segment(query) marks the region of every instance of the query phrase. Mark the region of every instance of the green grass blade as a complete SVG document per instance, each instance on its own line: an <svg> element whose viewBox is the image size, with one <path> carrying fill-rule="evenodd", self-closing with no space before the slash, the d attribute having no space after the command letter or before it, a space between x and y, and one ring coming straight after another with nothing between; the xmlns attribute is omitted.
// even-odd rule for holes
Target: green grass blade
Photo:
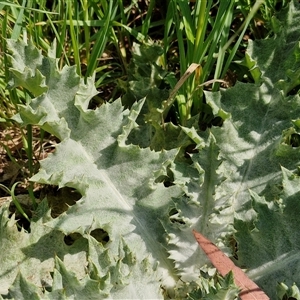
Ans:
<svg viewBox="0 0 300 300"><path fill-rule="evenodd" d="M151 23L151 17L153 10L156 1L154 0L150 0L149 6L148 7L146 16L145 20L143 20L142 28L141 32L144 36L148 35L148 33Z"/></svg>
<svg viewBox="0 0 300 300"><path fill-rule="evenodd" d="M109 31L111 27L111 22L115 16L117 8L117 6L113 7L113 2L109 0L109 5L106 12L104 19L104 27L99 30L96 35L96 41L94 46L93 47L86 73L86 78L92 75L96 67L98 62L98 58L100 58L104 51L107 41L108 41Z"/></svg>
<svg viewBox="0 0 300 300"><path fill-rule="evenodd" d="M207 9L207 1L202 0L204 1L197 2L197 6L195 10L196 17L195 20L196 24L197 31L196 29L195 43L193 59L194 62L199 61L199 57L203 43L206 31L208 16L207 10L209 9L210 5L209 5Z"/></svg>
<svg viewBox="0 0 300 300"><path fill-rule="evenodd" d="M84 32L84 40L86 57L86 61L89 62L90 50L90 28L87 23L89 20L89 15L88 2L87 0L83 0L83 12L84 26L83 24Z"/></svg>
<svg viewBox="0 0 300 300"><path fill-rule="evenodd" d="M136 39L141 43L144 42L146 37L136 30L128 26L123 24L116 21L112 21L112 26L117 26L121 27L125 29Z"/></svg>
<svg viewBox="0 0 300 300"><path fill-rule="evenodd" d="M57 58L61 58L66 60L67 64L70 65L69 59L67 54L65 50L65 44L67 28L67 19L66 14L65 14L63 9L61 9L60 18L63 20L59 22L52 21L52 20L49 14L46 14L49 23L57 41L58 45L56 48L56 56ZM60 28L60 32L58 32L56 28L55 24L55 22L58 27L58 24L63 24L58 28ZM63 58L62 57L62 53L64 54Z"/></svg>
<svg viewBox="0 0 300 300"><path fill-rule="evenodd" d="M15 195L15 189L18 184L22 182L16 182L12 187L12 189L10 190L5 186L2 184L0 184L0 188L2 189L10 195L11 195L13 201L17 209L21 214L24 218L30 222L30 220L28 216L23 209Z"/></svg>
<svg viewBox="0 0 300 300"><path fill-rule="evenodd" d="M72 2L67 2L67 8L68 16L70 24L69 28L70 28L71 41L73 49L74 60L76 65L77 74L80 75L81 75L80 60L79 48L78 41L78 31L75 27L73 23L73 17ZM74 16L77 17L77 16L78 15Z"/></svg>
<svg viewBox="0 0 300 300"><path fill-rule="evenodd" d="M204 1L197 2L197 4L195 12L195 25L197 29L196 31L195 42L194 53L193 58L193 62L197 63L201 62L208 47L209 42L204 43L205 39L207 24L208 24L209 12L210 9L212 4L211 0L207 5L207 1L202 0ZM210 40L211 42L212 38L211 36Z"/></svg>
<svg viewBox="0 0 300 300"><path fill-rule="evenodd" d="M205 42L204 48L204 52L201 54L200 63L205 59L205 63L203 67L203 70L201 79L201 83L206 81L215 63L216 59L216 54L219 50L219 45L222 33L224 29L226 18L226 11L228 10L228 6L231 2L221 2L216 18L213 28Z"/></svg>
<svg viewBox="0 0 300 300"><path fill-rule="evenodd" d="M180 14L182 15L182 19L184 31L188 41L188 44L190 44L194 45L195 35L195 29L193 26L193 22L189 5L187 1L179 1L181 0L177 1L177 2Z"/></svg>
<svg viewBox="0 0 300 300"><path fill-rule="evenodd" d="M244 22L240 28L230 39L224 46L222 50L225 51L236 37L239 33L240 35L237 41L232 49L226 62L223 71L221 75L221 79L225 76L226 72L234 57L237 51L245 32L246 31L251 20L252 19L259 8L265 1L263 0L257 0L252 9Z"/></svg>
<svg viewBox="0 0 300 300"><path fill-rule="evenodd" d="M225 52L223 49L224 45L225 45L229 38L230 31L230 27L232 22L233 16L233 2L232 5L227 9L225 19L224 25L220 39L219 50L218 55L215 72L214 73L214 79L219 79L222 72L224 70L223 65L225 57ZM219 86L219 82L214 82L213 87L212 85L212 90L215 91L217 90Z"/></svg>
<svg viewBox="0 0 300 300"><path fill-rule="evenodd" d="M164 27L164 36L163 40L164 50L164 54L163 65L166 70L167 66L167 52L168 52L170 47L170 43L172 40L172 36L170 36L172 26L173 22L173 17L175 13L174 9L174 5L172 1L170 1L168 6L167 13L165 20Z"/></svg>
<svg viewBox="0 0 300 300"><path fill-rule="evenodd" d="M23 0L22 5L22 7L20 7L19 13L13 29L11 36L12 39L18 39L20 37L21 31L23 26L22 25L24 17L24 7L26 3L26 0Z"/></svg>
<svg viewBox="0 0 300 300"><path fill-rule="evenodd" d="M55 15L58 13L54 12L51 12L43 10L33 8L29 8L24 5L26 4L26 0L25 3L21 5L6 1L0 1L0 5L3 5L3 7L7 5L8 6L16 8L20 8L25 10L34 11L42 13L46 13Z"/></svg>

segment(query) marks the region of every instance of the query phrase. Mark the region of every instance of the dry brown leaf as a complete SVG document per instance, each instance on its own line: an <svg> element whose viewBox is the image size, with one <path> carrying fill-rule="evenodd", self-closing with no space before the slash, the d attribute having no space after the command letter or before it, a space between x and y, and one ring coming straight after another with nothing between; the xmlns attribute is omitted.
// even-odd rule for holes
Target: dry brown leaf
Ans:
<svg viewBox="0 0 300 300"><path fill-rule="evenodd" d="M243 271L238 267L214 244L199 233L194 230L193 229L193 233L199 245L222 276L224 276L231 271L233 272L235 284L241 288L241 291L239 295L242 300L266 300L270 299L253 281L249 279Z"/></svg>

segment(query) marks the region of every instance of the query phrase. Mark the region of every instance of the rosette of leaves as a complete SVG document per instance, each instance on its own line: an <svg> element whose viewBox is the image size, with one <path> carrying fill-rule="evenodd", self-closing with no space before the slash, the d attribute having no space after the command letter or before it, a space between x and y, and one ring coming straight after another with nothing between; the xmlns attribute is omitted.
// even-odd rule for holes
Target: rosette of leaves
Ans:
<svg viewBox="0 0 300 300"><path fill-rule="evenodd" d="M29 103L19 106L19 114L13 118L24 125L34 124L57 136L60 140L55 152L42 161L40 171L32 177L32 181L77 189L82 198L55 219L51 217L45 201L40 204L32 220L30 233L16 230L15 219L9 217L7 205L0 209L1 247L1 293L7 297L19 299L21 294L25 298L90 298L169 299L198 299L202 297L217 299L218 295L229 295L233 299L238 293L230 274L223 280L219 280L216 272L208 267L209 262L199 248L192 234L193 228L206 236L233 259L272 299L277 299L276 290L281 298L296 295L300 282L298 217L300 213L299 198L299 176L300 150L292 135L299 133L300 98L294 84L287 88L279 83L298 71L293 69L300 35L288 27L292 24L289 20L299 19L299 6L293 1L285 14L287 27L273 37L270 43L274 51L282 54L282 71L275 75L275 70L270 61L259 61L258 44L250 44L248 51L252 64L263 74L256 84L237 83L233 88L216 93L206 92L206 98L215 116L220 109L231 114L221 127L212 127L204 132L195 127L182 127L182 133L195 144L195 151L185 160L178 148L157 152L128 143L127 137L137 125L136 120L142 108L143 100L133 104L129 110L124 110L119 100L94 110L88 110L88 103L96 92L91 77L85 84L72 67L65 67L59 71L52 55L44 57L30 44L8 41L11 52L11 87L21 86L33 96ZM64 236L78 233L79 237L70 247L64 243ZM95 229L105 233L105 238L96 240L93 236ZM295 46L293 52L285 51L284 40ZM168 177L172 185L163 184ZM284 70L284 66L289 66L290 71ZM268 66L268 72L263 71Z"/></svg>

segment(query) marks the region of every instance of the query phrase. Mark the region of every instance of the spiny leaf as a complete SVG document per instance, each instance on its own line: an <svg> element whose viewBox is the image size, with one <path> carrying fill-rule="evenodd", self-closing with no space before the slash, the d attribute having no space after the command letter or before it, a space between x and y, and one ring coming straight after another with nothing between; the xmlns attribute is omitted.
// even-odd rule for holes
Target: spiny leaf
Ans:
<svg viewBox="0 0 300 300"><path fill-rule="evenodd" d="M63 214L54 219L42 208L40 218L31 223L31 233L17 232L14 218L8 218L8 207L0 209L1 247L1 292L5 295L19 272L27 281L40 286L46 281L48 291L54 296L65 297L64 290L71 281L68 298L87 289L94 293L98 289L112 298L121 296L124 291L130 297L183 299L191 294L195 299L204 292L213 295L219 288L214 280L215 272L204 265L209 262L197 247L191 229L202 232L225 253L230 255L231 249L228 240L232 236L237 241L236 264L242 268L244 264L249 270L248 275L261 286L268 295L275 299L276 280L299 284L298 225L297 221L300 210L297 200L299 183L295 171L300 162L300 149L287 142L292 134L298 131L296 120L300 114L300 95L286 96L286 89L279 84L270 72L265 71L260 85L238 83L233 88L217 93L206 92L207 105L220 112L229 112L222 127L213 127L207 132L199 132L194 128L182 128L186 139L192 139L197 151L184 159L178 149L156 152L130 144L130 134L137 128L137 117L142 114L144 100L130 105L130 110L124 109L119 100L105 104L95 110L88 110L88 103L96 93L92 77L85 83L77 76L74 68L57 69L56 60L45 58L29 44L11 42L12 68L12 86L20 85L34 96L26 105L22 105L15 119L23 125L34 124L59 137L61 141L53 154L41 162L41 169L31 180L62 187L67 186L78 190L82 197ZM71 246L64 245L64 235L76 233L83 236ZM106 241L95 242L90 236L95 229L107 234ZM286 32L294 46L298 41L298 33L289 28ZM291 57L281 50L282 61L287 60L286 66L291 66ZM172 178L171 186L167 187L159 179ZM291 4L297 14L298 6ZM53 280L49 273L54 270ZM282 171L281 166L291 171Z"/></svg>
<svg viewBox="0 0 300 300"><path fill-rule="evenodd" d="M271 38L264 40L249 41L249 45L247 52L251 60L255 63L255 67L261 71L264 80L282 90L285 96L295 87L300 84L299 78L300 72L300 50L299 46L300 34L300 18L299 13L300 7L298 1L294 0L284 9L273 18L279 18L280 24L281 22L280 31Z"/></svg>
<svg viewBox="0 0 300 300"><path fill-rule="evenodd" d="M201 234L194 230L193 233L198 243L210 260L220 273L223 277L231 271L232 271L234 278L236 284L241 288L240 297L243 300L266 300L270 299L254 282L250 280L240 268L236 267L232 261L219 249L212 242L207 239Z"/></svg>
<svg viewBox="0 0 300 300"><path fill-rule="evenodd" d="M136 127L136 119L142 108L144 101L140 101L132 105L131 110L124 110L119 99L111 104L106 104L95 110L87 109L89 99L94 95L94 89L90 78L86 85L79 79L74 70L70 69L69 76L65 76L68 69L61 71L55 70L52 75L57 81L57 85L64 84L63 92L69 90L68 95L63 100L58 98L53 84L49 85L48 91L32 100L29 105L20 106L20 117L24 124L37 124L60 137L62 141L58 145L55 152L42 161L40 171L32 177L32 180L62 187L66 186L76 188L83 197L78 201L63 214L47 222L47 226L68 235L76 232L84 236L97 229L106 231L108 242L106 246L110 252L112 257L118 257L120 243L124 240L136 258L137 263L145 268L135 272L130 268L124 273L122 268L128 268L120 261L109 267L113 270L106 270L104 276L114 276L122 289L126 292L126 286L130 287L130 297L141 295L142 285L152 287L143 298L158 298L164 291L161 286L165 289L172 286L178 279L172 270L173 266L163 246L164 240L163 236L164 230L159 220L166 210L171 199L181 194L181 190L175 186L167 188L161 183L156 182L156 173L164 174L164 169L175 157L177 150L156 152L133 145L126 145L127 138L132 129ZM141 281L141 273L158 262L159 266L154 268L150 273L156 280L151 277L145 277L145 281ZM109 292L105 284L105 289L111 297L123 292L111 285ZM48 59L48 64L54 64L53 60ZM99 267L97 271L93 270L94 275L100 272ZM134 287L141 287L134 292ZM90 282L86 281L84 287ZM97 263L91 262L96 267ZM153 286L149 283L153 281Z"/></svg>
<svg viewBox="0 0 300 300"><path fill-rule="evenodd" d="M300 281L300 260L299 251L300 237L298 229L298 224L300 208L299 202L300 184L299 176L283 168L282 171L283 179L282 184L272 184L269 188L266 194L267 200L251 190L252 205L254 212L249 221L244 221L239 218L235 219L236 238L238 245L238 262L241 267L249 269L248 276L254 280L266 291L271 284L275 288L278 282L285 282L290 285L294 282L299 285ZM269 289L269 294L272 299L276 297L274 289Z"/></svg>

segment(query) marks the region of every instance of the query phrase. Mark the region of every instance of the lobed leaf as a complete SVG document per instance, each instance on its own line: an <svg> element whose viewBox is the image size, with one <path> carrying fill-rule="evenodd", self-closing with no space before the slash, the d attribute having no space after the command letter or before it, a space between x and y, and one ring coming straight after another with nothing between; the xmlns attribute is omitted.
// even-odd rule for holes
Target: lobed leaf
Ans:
<svg viewBox="0 0 300 300"><path fill-rule="evenodd" d="M132 134L138 132L137 137L150 128L139 131L144 102L152 98L129 103L130 109L124 109L120 100L105 104L95 110L88 110L89 101L96 93L92 77L85 83L76 75L75 68L65 67L58 71L55 59L43 57L31 44L9 41L12 65L10 87L21 86L33 96L30 102L20 106L19 114L13 118L24 125L34 124L57 136L61 141L54 152L41 162L41 169L31 180L58 186L75 188L82 197L64 213L55 218L51 217L44 201L40 204L36 219L31 224L31 232L17 231L14 217L9 218L7 206L0 209L0 258L2 262L0 274L1 294L15 297L26 292L35 297L54 299L88 295L93 299L100 295L104 298L156 299L167 298L178 299L222 296L235 297L237 292L229 274L222 282L211 268L206 266L209 262L195 242L192 230L200 231L234 260L236 265L247 270L247 274L271 299L275 299L277 281L283 281L293 288L278 288L279 293L296 294L296 285L300 285L299 270L299 236L297 222L300 209L298 204L299 188L298 166L300 162L299 147L292 137L298 134L298 121L300 113L300 100L298 92L287 95L293 84L281 85L279 80L292 73L284 66L297 67L297 44L300 35L290 28L293 14L298 19L299 5L292 1L288 12L282 18L290 21L280 35L273 38L273 48L281 54L283 72L274 77L274 58L262 66L257 50L249 51L250 59L257 64L263 75L259 84L238 83L232 88L216 93L206 92L206 101L212 108L214 114L227 112L223 127L213 127L206 133L195 128L167 126L167 137L157 127L156 140L143 143L144 149L132 144ZM145 147L152 142L153 148L161 148L177 135L172 150L156 152ZM63 237L77 233L81 237L71 246L66 246ZM192 140L196 150L188 155L178 148ZM292 53L283 50L281 42L285 39L293 46ZM107 235L95 240L91 234L97 230ZM149 101L146 113L154 108ZM161 95L161 91L153 90L153 95ZM139 83L133 80L134 87ZM32 284L39 286L38 291Z"/></svg>
<svg viewBox="0 0 300 300"><path fill-rule="evenodd" d="M258 68L262 74L263 81L267 82L280 88L283 92L285 96L300 84L299 78L300 63L299 56L300 52L299 43L299 25L300 20L299 11L300 7L298 1L292 0L288 6L275 16L280 25L280 30L271 38L264 40L249 41L249 45L247 52L250 57L250 59L254 64L253 68Z"/></svg>
<svg viewBox="0 0 300 300"><path fill-rule="evenodd" d="M143 100L133 104L131 110L123 110L120 100L102 106L96 110L87 110L88 102L95 93L91 78L85 85L75 72L75 68L65 68L61 71L56 70L51 76L57 83L49 85L47 92L33 99L29 105L21 105L18 119L22 120L23 124L36 124L58 136L62 140L55 152L42 161L40 171L32 177L32 180L61 187L67 186L77 189L83 197L65 213L47 222L47 227L60 231L67 235L77 232L83 236L89 235L93 230L100 229L108 233L107 249L111 252L111 264L107 270L98 269L98 272L104 272L106 277L110 277L110 289L106 289L106 284L102 287L110 297L118 297L120 288L124 294L128 289L128 297L158 298L163 292L162 286L172 286L178 279L172 270L173 266L163 246L164 240L164 230L159 220L166 210L171 198L181 194L181 190L175 186L167 188L161 183L157 183L155 173L164 175L164 169L174 159L177 150L156 152L133 145L126 145L126 140L132 129L136 127L135 121L143 105ZM129 268L120 258L120 248L125 243L135 257ZM147 270L151 270L150 277L144 277L146 281L141 281L141 271L145 275ZM58 87L62 87L61 94L68 94L63 98L58 98ZM63 280L67 276L66 270L59 268ZM30 56L31 47L22 44L27 50L26 55ZM12 49L14 59L18 60L17 49ZM89 288L90 280L83 283L83 288ZM53 68L54 60L44 58ZM80 292L71 290L67 297ZM15 64L15 69L18 65L23 71L23 64ZM41 73L46 73L41 65ZM93 260L89 263L98 266ZM65 288L66 284L62 283L61 288ZM150 287L146 291L145 286ZM75 281L74 286L78 285Z"/></svg>

